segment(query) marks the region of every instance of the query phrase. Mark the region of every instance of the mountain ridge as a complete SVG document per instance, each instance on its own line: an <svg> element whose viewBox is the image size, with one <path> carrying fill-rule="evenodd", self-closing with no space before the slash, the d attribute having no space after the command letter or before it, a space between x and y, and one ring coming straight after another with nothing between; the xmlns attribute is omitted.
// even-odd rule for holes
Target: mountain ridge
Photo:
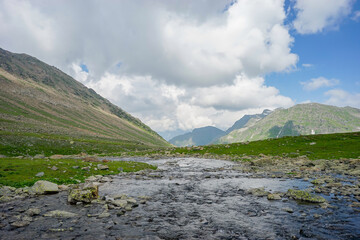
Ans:
<svg viewBox="0 0 360 240"><path fill-rule="evenodd" d="M271 138L277 138L285 136L292 136L318 134L338 133L349 132L355 132L360 130L360 109L349 107L339 107L316 103L309 103L305 104L299 104L287 109L276 109L267 116L259 121L254 125L249 128L235 130L219 139L218 143L229 143L260 140Z"/></svg>
<svg viewBox="0 0 360 240"><path fill-rule="evenodd" d="M47 134L66 136L72 138L98 139L121 142L134 148L139 147L167 147L171 145L149 127L140 121L98 94L92 89L88 88L60 70L26 54L15 54L0 48L0 119L1 141L12 134L22 133Z"/></svg>
<svg viewBox="0 0 360 240"><path fill-rule="evenodd" d="M197 145L195 146L203 145L207 145L209 144L221 136L225 135L225 131L222 131L222 130L212 126L207 126L205 127L199 128L195 128L192 132L186 133L175 137L169 140L170 143L176 146L190 146Z"/></svg>

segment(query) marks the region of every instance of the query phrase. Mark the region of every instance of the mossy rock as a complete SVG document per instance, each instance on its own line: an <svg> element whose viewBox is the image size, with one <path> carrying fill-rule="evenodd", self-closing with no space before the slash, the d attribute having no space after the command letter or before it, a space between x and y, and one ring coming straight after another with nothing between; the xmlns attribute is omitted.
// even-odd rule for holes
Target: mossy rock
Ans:
<svg viewBox="0 0 360 240"><path fill-rule="evenodd" d="M68 202L71 204L76 204L77 202L90 203L91 203L91 201L98 198L98 186L92 183L84 183L86 184L81 184L76 187L69 190L68 197Z"/></svg>
<svg viewBox="0 0 360 240"><path fill-rule="evenodd" d="M305 191L289 189L287 192L287 196L295 200L299 200L304 202L315 203L323 203L327 201L322 197Z"/></svg>

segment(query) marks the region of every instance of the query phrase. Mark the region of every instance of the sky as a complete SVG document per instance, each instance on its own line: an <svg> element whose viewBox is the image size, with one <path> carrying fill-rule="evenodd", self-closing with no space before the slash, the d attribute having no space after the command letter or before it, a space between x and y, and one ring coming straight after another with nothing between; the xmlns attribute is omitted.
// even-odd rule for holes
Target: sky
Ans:
<svg viewBox="0 0 360 240"><path fill-rule="evenodd" d="M348 106L360 108L360 2L353 0L202 0L121 0L117 1L83 0L61 0L56 1L40 0L25 1L21 0L0 0L0 47L16 53L26 53L60 69L131 114L139 118L166 139L199 127L212 126L225 130L245 114L261 113L265 109L287 108L302 103L315 102L343 107Z"/></svg>

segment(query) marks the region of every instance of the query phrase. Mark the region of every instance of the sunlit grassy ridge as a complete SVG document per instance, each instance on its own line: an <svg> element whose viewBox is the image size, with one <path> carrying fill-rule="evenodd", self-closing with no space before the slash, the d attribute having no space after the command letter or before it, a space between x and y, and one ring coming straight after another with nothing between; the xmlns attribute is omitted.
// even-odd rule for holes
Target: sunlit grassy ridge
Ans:
<svg viewBox="0 0 360 240"><path fill-rule="evenodd" d="M287 109L277 109L267 116L248 127L232 131L227 135L220 138L216 143L230 143L261 140L269 138L276 138L286 136L290 136L309 135L313 132L317 134L322 134L339 133L360 131L360 109L349 107L338 107L315 103L310 103L306 104L299 104Z"/></svg>
<svg viewBox="0 0 360 240"><path fill-rule="evenodd" d="M99 95L59 70L25 54L16 54L0 49L0 154L12 156L16 155L51 154L72 154L81 152L96 153L103 152L126 151L130 150L171 146L165 140L138 119L132 116ZM68 147L70 141L75 143Z"/></svg>

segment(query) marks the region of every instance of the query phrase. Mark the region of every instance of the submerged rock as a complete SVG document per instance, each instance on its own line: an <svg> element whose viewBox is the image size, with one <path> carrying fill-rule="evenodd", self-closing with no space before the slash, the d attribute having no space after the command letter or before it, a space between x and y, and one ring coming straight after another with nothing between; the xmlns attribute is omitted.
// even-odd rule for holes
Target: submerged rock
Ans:
<svg viewBox="0 0 360 240"><path fill-rule="evenodd" d="M327 201L322 197L305 191L289 189L287 192L287 196L295 200L298 200L306 202L315 203L323 203Z"/></svg>
<svg viewBox="0 0 360 240"><path fill-rule="evenodd" d="M63 218L69 218L76 217L77 215L77 214L70 212L58 210L53 210L55 211L51 211L43 215L46 217L50 217Z"/></svg>
<svg viewBox="0 0 360 240"><path fill-rule="evenodd" d="M16 221L11 224L12 227L21 228L19 227L24 227L30 224L30 222L28 221L23 220L19 221Z"/></svg>
<svg viewBox="0 0 360 240"><path fill-rule="evenodd" d="M37 194L47 194L58 193L59 191L58 185L54 183L47 181L43 180L39 180L41 181L38 181L33 185L32 190Z"/></svg>
<svg viewBox="0 0 360 240"><path fill-rule="evenodd" d="M265 192L264 187L260 187L262 188L253 188L248 191L251 194L255 196L262 197L262 196L266 196L270 193L266 191Z"/></svg>
<svg viewBox="0 0 360 240"><path fill-rule="evenodd" d="M268 200L280 200L283 198L279 195L281 194L277 194L273 193L275 194L268 194L267 197Z"/></svg>

